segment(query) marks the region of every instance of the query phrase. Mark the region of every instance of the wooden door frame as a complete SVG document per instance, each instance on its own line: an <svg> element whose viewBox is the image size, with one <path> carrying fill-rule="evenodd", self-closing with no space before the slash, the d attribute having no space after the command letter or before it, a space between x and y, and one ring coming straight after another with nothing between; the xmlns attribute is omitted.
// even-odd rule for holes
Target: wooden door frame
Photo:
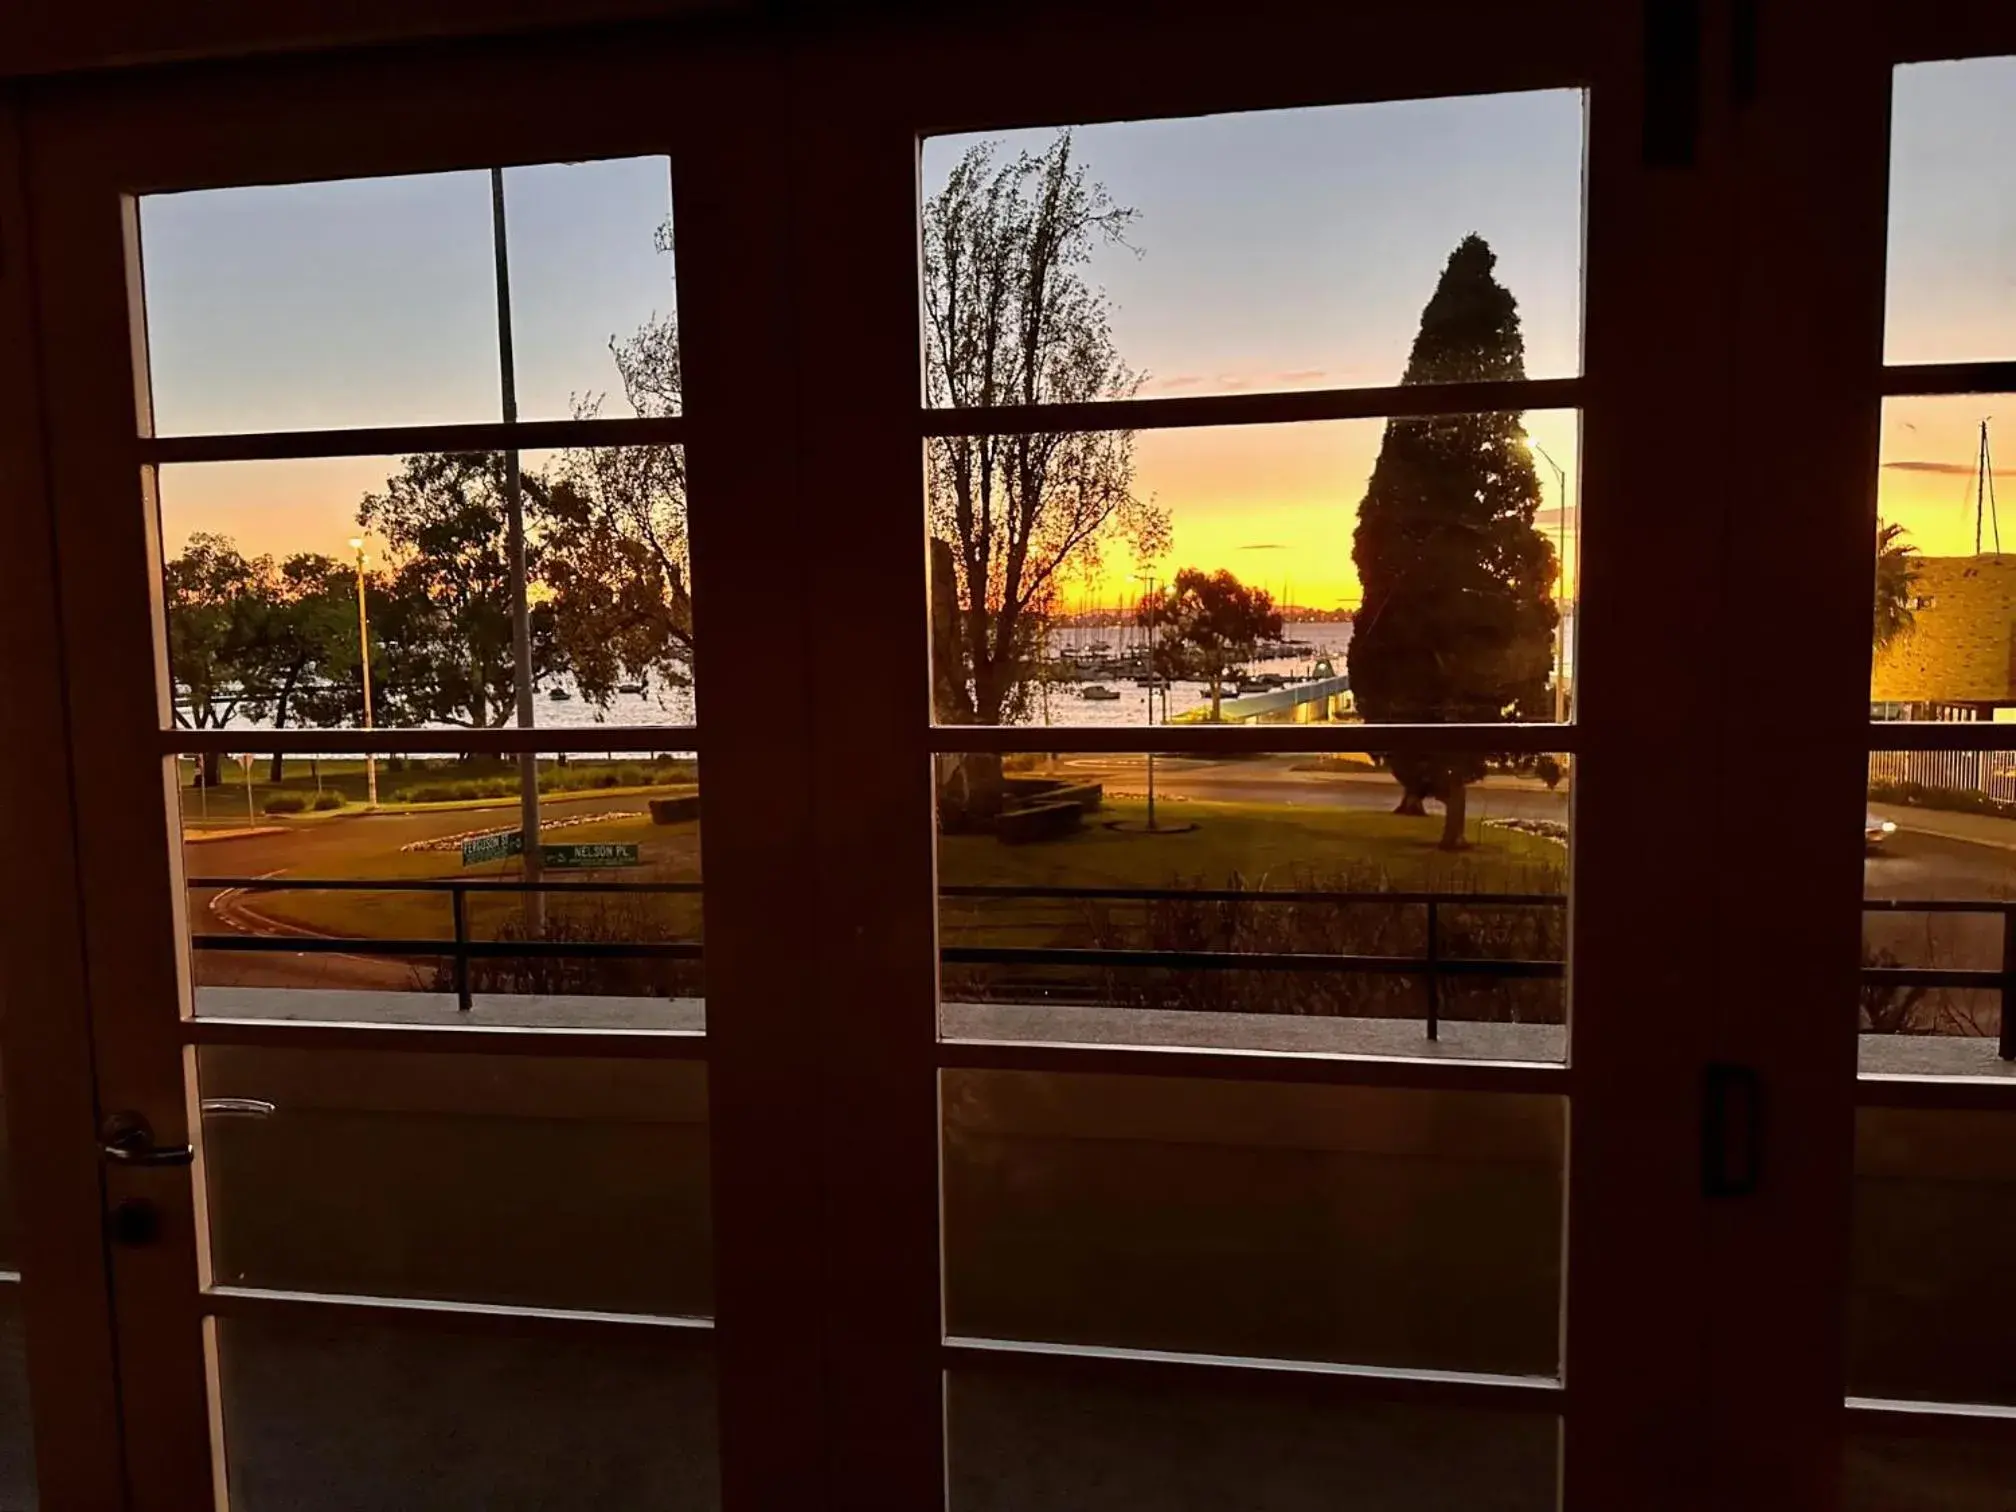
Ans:
<svg viewBox="0 0 2016 1512"><path fill-rule="evenodd" d="M124 1504L125 1486L96 1136L97 1118L78 873L73 852L74 791L65 728L65 684L56 585L48 566L52 527L46 487L32 237L27 218L20 101L11 91L0 95L0 508L10 549L0 553L0 643L18 651L6 659L0 737L18 799L0 806L0 842L23 868L1 911L0 1044L13 1183L22 1235L20 1296L33 1415L32 1438L40 1503L51 1508L116 1509Z"/></svg>
<svg viewBox="0 0 2016 1512"><path fill-rule="evenodd" d="M1728 401L1709 440L1728 461L1727 605L1706 645L1733 714L1714 768L1720 791L1741 792L1780 772L1786 784L1754 863L1717 876L1715 950L1726 968L1716 1006L1718 1054L1758 1068L1770 1102L1764 1200L1715 1212L1715 1399L1708 1443L1718 1465L1718 1506L1823 1510L1839 1505L1847 1435L1858 1430L2016 1442L2016 1414L1955 1405L1845 1402L1857 1110L1881 1105L2016 1110L2008 1082L1859 1073L1858 1028L1865 848L1855 837L1873 750L2012 748L2010 726L1871 722L1869 619L1884 395L2016 391L2016 361L1885 368L1884 347L1893 69L1908 62L2016 54L2016 12L1950 0L1854 0L1811 15L1791 7L1753 6L1753 91L1731 101L1734 269ZM1769 575L1769 592L1736 596L1751 562L1800 564Z"/></svg>
<svg viewBox="0 0 2016 1512"><path fill-rule="evenodd" d="M1708 865L1689 857L1648 881L1641 834L1643 792L1686 780L1706 679L1687 646L1709 610L1698 598L1636 591L1624 568L1656 559L1669 586L1719 570L1715 536L1694 529L1684 477L1642 462L1672 403L1720 378L1719 268L1703 174L1644 170L1638 18L1612 6L1438 7L1319 18L1263 3L1239 22L1172 20L1152 34L1089 23L1071 34L1072 67L1057 66L1054 37L951 30L901 46L884 37L815 55L799 88L806 225L850 228L804 238L802 317L808 349L872 353L862 382L803 400L807 476L834 479L817 555L856 595L848 641L820 646L815 742L835 756L868 729L909 756L856 774L847 802L819 808L819 952L838 988L822 998L831 1116L834 1275L855 1306L832 1321L835 1504L926 1512L945 1497L942 1373L950 1363L938 1286L938 1070L989 1065L1351 1082L1492 1085L1489 1071L1368 1061L1289 1064L1253 1056L1016 1046L1016 1053L937 1043L931 751L969 738L973 748L1118 750L1116 731L931 732L921 494L917 209L920 133L1597 83L1591 109L1583 496L1615 501L1586 524L1577 751L1572 1062L1553 1085L1571 1098L1566 1386L1569 1509L1696 1506L1706 1480L1693 1449L1707 1387L1696 1077L1709 1045L1694 905ZM1312 728L1180 731L1184 749L1364 749L1385 739ZM1311 1374L1299 1383L1315 1401L1416 1394L1415 1384Z"/></svg>
<svg viewBox="0 0 2016 1512"><path fill-rule="evenodd" d="M520 445L665 437L690 447L695 607L702 638L791 662L801 564L776 564L774 502L795 496L792 451L775 444L786 310L770 296L783 201L737 185L741 170L779 155L765 48L733 42L641 50L629 39L505 44L166 72L41 91L30 128L30 193L37 210L57 573L73 675L64 712L80 806L75 817L100 1095L147 1112L161 1141L197 1144L194 1174L113 1172L114 1197L143 1187L165 1215L162 1242L116 1254L114 1286L127 1453L149 1473L130 1488L133 1508L184 1508L224 1496L214 1337L203 1316L249 1309L246 1298L204 1301L201 1135L193 1110L193 1045L230 1040L569 1055L698 1054L709 1062L718 1304L711 1334L721 1411L723 1499L731 1506L806 1504L819 1481L816 1247L805 1243L804 1216L820 1210L812 1036L792 1028L809 1001L809 962L770 938L778 876L795 874L810 792L802 709L783 678L700 686L705 735L650 727L536 735L380 734L373 750L700 748L705 833L708 1031L703 1042L668 1046L653 1037L548 1030L505 1047L493 1036L265 1026L239 1031L193 1018L189 998L170 749L204 745L187 731L168 738L157 524L142 487L147 460L245 454L241 440L149 442L132 196L151 191L639 155L671 158L687 387L683 418L669 424L558 423ZM504 446L503 425L267 436L251 454L284 456ZM355 732L295 735L327 749L366 749Z"/></svg>

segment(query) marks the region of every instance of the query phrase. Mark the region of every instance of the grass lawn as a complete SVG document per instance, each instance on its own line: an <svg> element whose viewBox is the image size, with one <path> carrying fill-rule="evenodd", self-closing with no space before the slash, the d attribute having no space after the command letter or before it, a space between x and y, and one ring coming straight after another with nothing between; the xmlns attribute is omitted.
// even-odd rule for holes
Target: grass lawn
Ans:
<svg viewBox="0 0 2016 1512"><path fill-rule="evenodd" d="M1185 833L1153 834L1107 827L1113 820L1138 826L1146 822L1145 800L1110 799L1080 832L1059 840L1019 846L1004 845L989 835L947 835L940 840L940 881L949 884L1162 887L1168 886L1297 888L1347 873L1352 887L1463 892L1556 890L1566 869L1564 848L1544 838L1498 828L1474 827L1475 845L1460 854L1440 851L1441 816L1418 818L1372 810L1308 805L1166 801L1158 803L1158 823L1197 826Z"/></svg>
<svg viewBox="0 0 2016 1512"><path fill-rule="evenodd" d="M667 937L699 938L700 906L698 894L659 895L627 900L617 910L607 894L566 895L568 881L698 881L700 873L699 826L690 822L661 827L642 814L551 832L546 844L631 843L641 848L638 867L546 874L556 885L547 895L549 916L585 923L633 909ZM259 914L320 932L370 938L452 938L451 902L446 894L411 892L291 891L256 895L248 902ZM315 875L392 881L426 879L517 880L521 872L515 859L463 868L458 850L384 851L381 831L369 824L344 827L356 845L318 851ZM472 896L467 913L471 938L495 938L503 926L522 919L523 901L518 895ZM471 829L492 827L478 820Z"/></svg>
<svg viewBox="0 0 2016 1512"><path fill-rule="evenodd" d="M272 822L275 817L324 819L364 806L368 796L368 776L362 758L328 760L288 759L281 783L271 782L271 757L261 756L252 764L249 811L245 770L234 760L225 761L221 783L208 791L194 784L195 762L185 757L176 763L183 822L189 828L233 828ZM397 765L388 757L379 762L378 781L381 812L466 807L508 807L517 803L517 765L495 758L432 761L407 758ZM564 767L548 759L540 763L541 792L555 799L596 792L606 796L691 789L696 767L691 760L630 759L599 761L575 758ZM312 803L318 791L339 794L345 808L279 816L268 815L267 807L277 796Z"/></svg>

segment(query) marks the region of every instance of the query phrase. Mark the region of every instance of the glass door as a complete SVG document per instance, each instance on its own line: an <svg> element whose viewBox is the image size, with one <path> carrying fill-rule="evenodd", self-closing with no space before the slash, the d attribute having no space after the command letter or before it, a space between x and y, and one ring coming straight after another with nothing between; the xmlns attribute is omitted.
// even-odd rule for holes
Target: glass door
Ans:
<svg viewBox="0 0 2016 1512"><path fill-rule="evenodd" d="M77 859L77 1044L89 1051L123 1438L135 1507L479 1506L1306 1507L1350 1491L1369 1507L1696 1508L1759 1436L1717 1408L1732 1255L1794 1253L1757 1166L1756 1094L1778 1051L1737 1041L1720 940L1746 915L1698 793L1728 749L1727 530L1672 452L1675 414L1732 434L1743 416L1729 333L1741 133L1682 8L1563 4L1507 16L1392 15L1083 29L1060 69L1051 32L795 37L761 48L576 43L222 69L41 95L27 135L56 589L64 680L41 691L67 727L66 811L43 819Z"/></svg>
<svg viewBox="0 0 2016 1512"><path fill-rule="evenodd" d="M1727 1506L1968 1509L2006 1506L2015 1469L2007 1313L1991 1300L2011 1258L2007 1153L2016 1029L2008 994L2016 942L2008 927L2011 615L1996 493L2006 481L2002 420L2016 377L2008 256L2016 199L2007 146L2016 130L2016 29L2001 11L1877 4L1822 29L1766 6L1749 13L1750 91L1737 108L1742 277L1733 290L1735 367L1727 429L1708 436L1727 484L1731 562L1719 646L1732 733L1717 778L1734 812L1770 812L1721 879L1717 953L1732 976L1718 1008L1723 1053L1755 1067L1770 1096L1765 1198L1718 1232L1717 1445Z"/></svg>
<svg viewBox="0 0 2016 1512"><path fill-rule="evenodd" d="M603 47L436 64L414 59L256 71L46 104L32 142L70 746L106 1219L131 1506L665 1507L805 1503L811 1454L722 1423L809 1421L819 1382L802 1348L811 1106L796 1084L798 979L773 891L804 825L794 660L797 562L777 559L755 500L783 492L748 433L746 392L775 381L774 331L724 317L752 308L776 245L767 202L723 195L737 156L767 139L721 59L639 62ZM704 120L712 153L683 157Z"/></svg>
<svg viewBox="0 0 2016 1512"><path fill-rule="evenodd" d="M850 779L817 813L833 1198L833 1457L841 1480L902 1509L1064 1506L1702 1506L1707 1256L1699 1080L1708 1049L1696 903L1714 865L1685 806L1710 691L1694 649L1720 559L1656 441L1720 376L1718 153L1646 67L1641 33L1560 7L1457 37L1426 15L1290 25L1244 41L1228 27L1073 35L1068 70L1034 37L866 49L804 86L802 321L813 351L854 353L861 380L807 389L805 463L825 506L807 518L826 579L849 593L847 631L813 647L816 764ZM1747 1157L1732 1138L1721 1180L1735 1198Z"/></svg>

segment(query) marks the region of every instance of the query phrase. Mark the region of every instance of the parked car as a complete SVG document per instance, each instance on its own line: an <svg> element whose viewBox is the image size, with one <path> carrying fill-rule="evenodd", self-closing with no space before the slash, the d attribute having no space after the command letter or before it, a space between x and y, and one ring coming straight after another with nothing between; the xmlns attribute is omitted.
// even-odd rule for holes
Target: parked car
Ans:
<svg viewBox="0 0 2016 1512"><path fill-rule="evenodd" d="M1865 843L1870 846L1880 845L1892 836L1897 828L1895 823L1865 812Z"/></svg>

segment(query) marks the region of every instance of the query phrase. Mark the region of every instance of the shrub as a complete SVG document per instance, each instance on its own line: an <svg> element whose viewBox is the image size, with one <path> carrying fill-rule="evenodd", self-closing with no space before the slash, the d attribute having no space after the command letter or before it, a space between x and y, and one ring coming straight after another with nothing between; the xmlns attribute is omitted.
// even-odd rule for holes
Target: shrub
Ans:
<svg viewBox="0 0 2016 1512"><path fill-rule="evenodd" d="M313 810L319 812L330 811L344 807L347 801L341 793L331 789L325 789L315 794L309 806Z"/></svg>
<svg viewBox="0 0 2016 1512"><path fill-rule="evenodd" d="M667 825L684 821L697 820L700 816L699 798L697 794L652 799L647 803L652 821L655 825Z"/></svg>
<svg viewBox="0 0 2016 1512"><path fill-rule="evenodd" d="M571 955L530 957L476 957L467 962L471 992L558 995L699 996L702 991L702 962L694 958L619 958ZM547 943L664 943L693 941L697 930L681 921L674 898L607 896L566 901L564 907L549 893L549 910L537 939ZM532 939L521 916L504 917L489 937L504 943ZM437 992L454 991L453 963L443 962L429 985Z"/></svg>
<svg viewBox="0 0 2016 1512"><path fill-rule="evenodd" d="M1379 895L1397 890L1383 868L1367 862L1248 880L1236 874L1225 883L1178 878L1166 885L1172 896L1142 900L1053 900L1051 920L1031 919L1028 900L1014 901L1014 938L1002 940L985 903L967 904L964 917L948 902L945 939L954 944L969 927L977 941L1118 950L1228 952L1254 955L1311 954L1422 958L1427 953L1427 905ZM1429 986L1425 972L1043 967L1002 966L946 968L943 991L948 1000L1069 1002L1161 1010L1418 1019L1426 1016ZM1495 869L1489 885L1459 858L1417 887L1435 894L1438 959L1565 961L1566 909L1558 904L1498 902L1492 892L1562 893L1564 867L1536 860L1523 875L1506 880ZM1558 1024L1565 1020L1561 979L1443 974L1437 983L1439 1017L1448 1020ZM1230 897L1185 897L1184 892L1223 892ZM1306 897L1309 893L1350 894L1348 899Z"/></svg>
<svg viewBox="0 0 2016 1512"><path fill-rule="evenodd" d="M281 815L299 813L305 810L309 804L307 798L300 794L283 792L271 795L264 804L264 812L270 815Z"/></svg>
<svg viewBox="0 0 2016 1512"><path fill-rule="evenodd" d="M1932 787L1912 782L1874 781L1868 785L1868 797L1873 801L1951 811L1976 813L1995 817L2016 818L2016 804L1995 799L1977 790Z"/></svg>

